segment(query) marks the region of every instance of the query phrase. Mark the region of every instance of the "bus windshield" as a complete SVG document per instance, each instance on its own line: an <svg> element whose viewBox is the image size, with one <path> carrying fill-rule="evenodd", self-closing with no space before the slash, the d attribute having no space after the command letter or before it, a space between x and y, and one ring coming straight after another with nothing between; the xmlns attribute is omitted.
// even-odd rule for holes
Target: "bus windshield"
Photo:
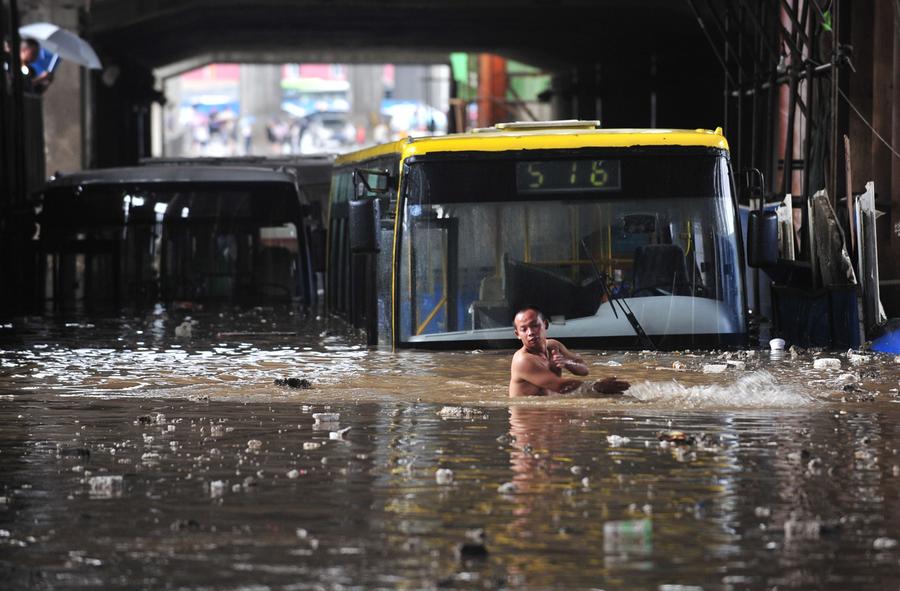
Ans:
<svg viewBox="0 0 900 591"><path fill-rule="evenodd" d="M642 154L580 154L568 157L530 155L517 159L489 157L412 161L407 172L399 258L399 338L414 345L452 341L510 341L513 313L525 306L537 306L551 323L551 336L579 339L582 345L634 347L636 331L612 300L624 300L658 348L741 343L746 333L739 243L727 161L723 152L696 151L692 153Z"/></svg>

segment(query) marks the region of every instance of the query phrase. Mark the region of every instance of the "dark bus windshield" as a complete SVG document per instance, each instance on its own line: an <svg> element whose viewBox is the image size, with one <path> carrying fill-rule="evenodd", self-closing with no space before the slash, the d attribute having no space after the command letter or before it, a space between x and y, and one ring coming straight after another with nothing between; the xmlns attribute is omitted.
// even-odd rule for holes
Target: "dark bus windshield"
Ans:
<svg viewBox="0 0 900 591"><path fill-rule="evenodd" d="M636 333L621 314L616 315L608 297L625 298L643 327L659 347L725 344L738 344L746 332L738 234L726 156L718 151L627 153L614 152L567 155L528 155L516 159L486 156L429 161L423 158L408 165L399 260L399 335L402 342L417 344L463 340L510 340L512 315L524 305L538 306L554 325L552 334L602 346L632 342Z"/></svg>

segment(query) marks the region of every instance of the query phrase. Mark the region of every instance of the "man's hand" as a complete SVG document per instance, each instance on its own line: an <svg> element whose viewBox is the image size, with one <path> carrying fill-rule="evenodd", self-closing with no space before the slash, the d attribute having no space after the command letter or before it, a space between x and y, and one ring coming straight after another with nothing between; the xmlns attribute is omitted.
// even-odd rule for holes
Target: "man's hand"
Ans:
<svg viewBox="0 0 900 591"><path fill-rule="evenodd" d="M549 362L551 369L556 369L560 371L567 368L566 367L569 361L558 349L551 349L551 356Z"/></svg>
<svg viewBox="0 0 900 591"><path fill-rule="evenodd" d="M612 376L595 382L592 387L595 392L603 394L619 394L630 388L630 383L623 380L619 380L614 376Z"/></svg>

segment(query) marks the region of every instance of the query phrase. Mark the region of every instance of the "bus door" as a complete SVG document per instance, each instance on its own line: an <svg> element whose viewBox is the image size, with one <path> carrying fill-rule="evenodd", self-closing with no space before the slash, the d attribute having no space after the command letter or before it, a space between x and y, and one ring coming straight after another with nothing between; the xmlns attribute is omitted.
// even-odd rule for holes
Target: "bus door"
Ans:
<svg viewBox="0 0 900 591"><path fill-rule="evenodd" d="M429 218L415 218L410 226L412 248L408 250L408 263L410 276L409 289L410 314L412 334L418 335L456 331L460 329L458 306L458 220L454 218Z"/></svg>

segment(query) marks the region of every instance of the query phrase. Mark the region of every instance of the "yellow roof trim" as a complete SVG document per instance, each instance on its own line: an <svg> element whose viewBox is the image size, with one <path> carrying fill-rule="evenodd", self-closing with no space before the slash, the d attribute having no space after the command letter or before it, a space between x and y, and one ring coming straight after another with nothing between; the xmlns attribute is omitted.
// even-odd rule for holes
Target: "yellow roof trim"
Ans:
<svg viewBox="0 0 900 591"><path fill-rule="evenodd" d="M412 156L444 152L495 152L525 150L593 148L647 146L689 146L715 148L729 150L729 146L719 127L715 130L635 129L544 129L535 130L505 130L458 134L413 139L409 138L343 155L336 160L336 165L360 161L393 153L400 154L404 160Z"/></svg>
<svg viewBox="0 0 900 591"><path fill-rule="evenodd" d="M392 154L398 154L402 152L405 145L413 140L408 137L396 141L378 145L337 156L335 160L335 166L366 160Z"/></svg>

